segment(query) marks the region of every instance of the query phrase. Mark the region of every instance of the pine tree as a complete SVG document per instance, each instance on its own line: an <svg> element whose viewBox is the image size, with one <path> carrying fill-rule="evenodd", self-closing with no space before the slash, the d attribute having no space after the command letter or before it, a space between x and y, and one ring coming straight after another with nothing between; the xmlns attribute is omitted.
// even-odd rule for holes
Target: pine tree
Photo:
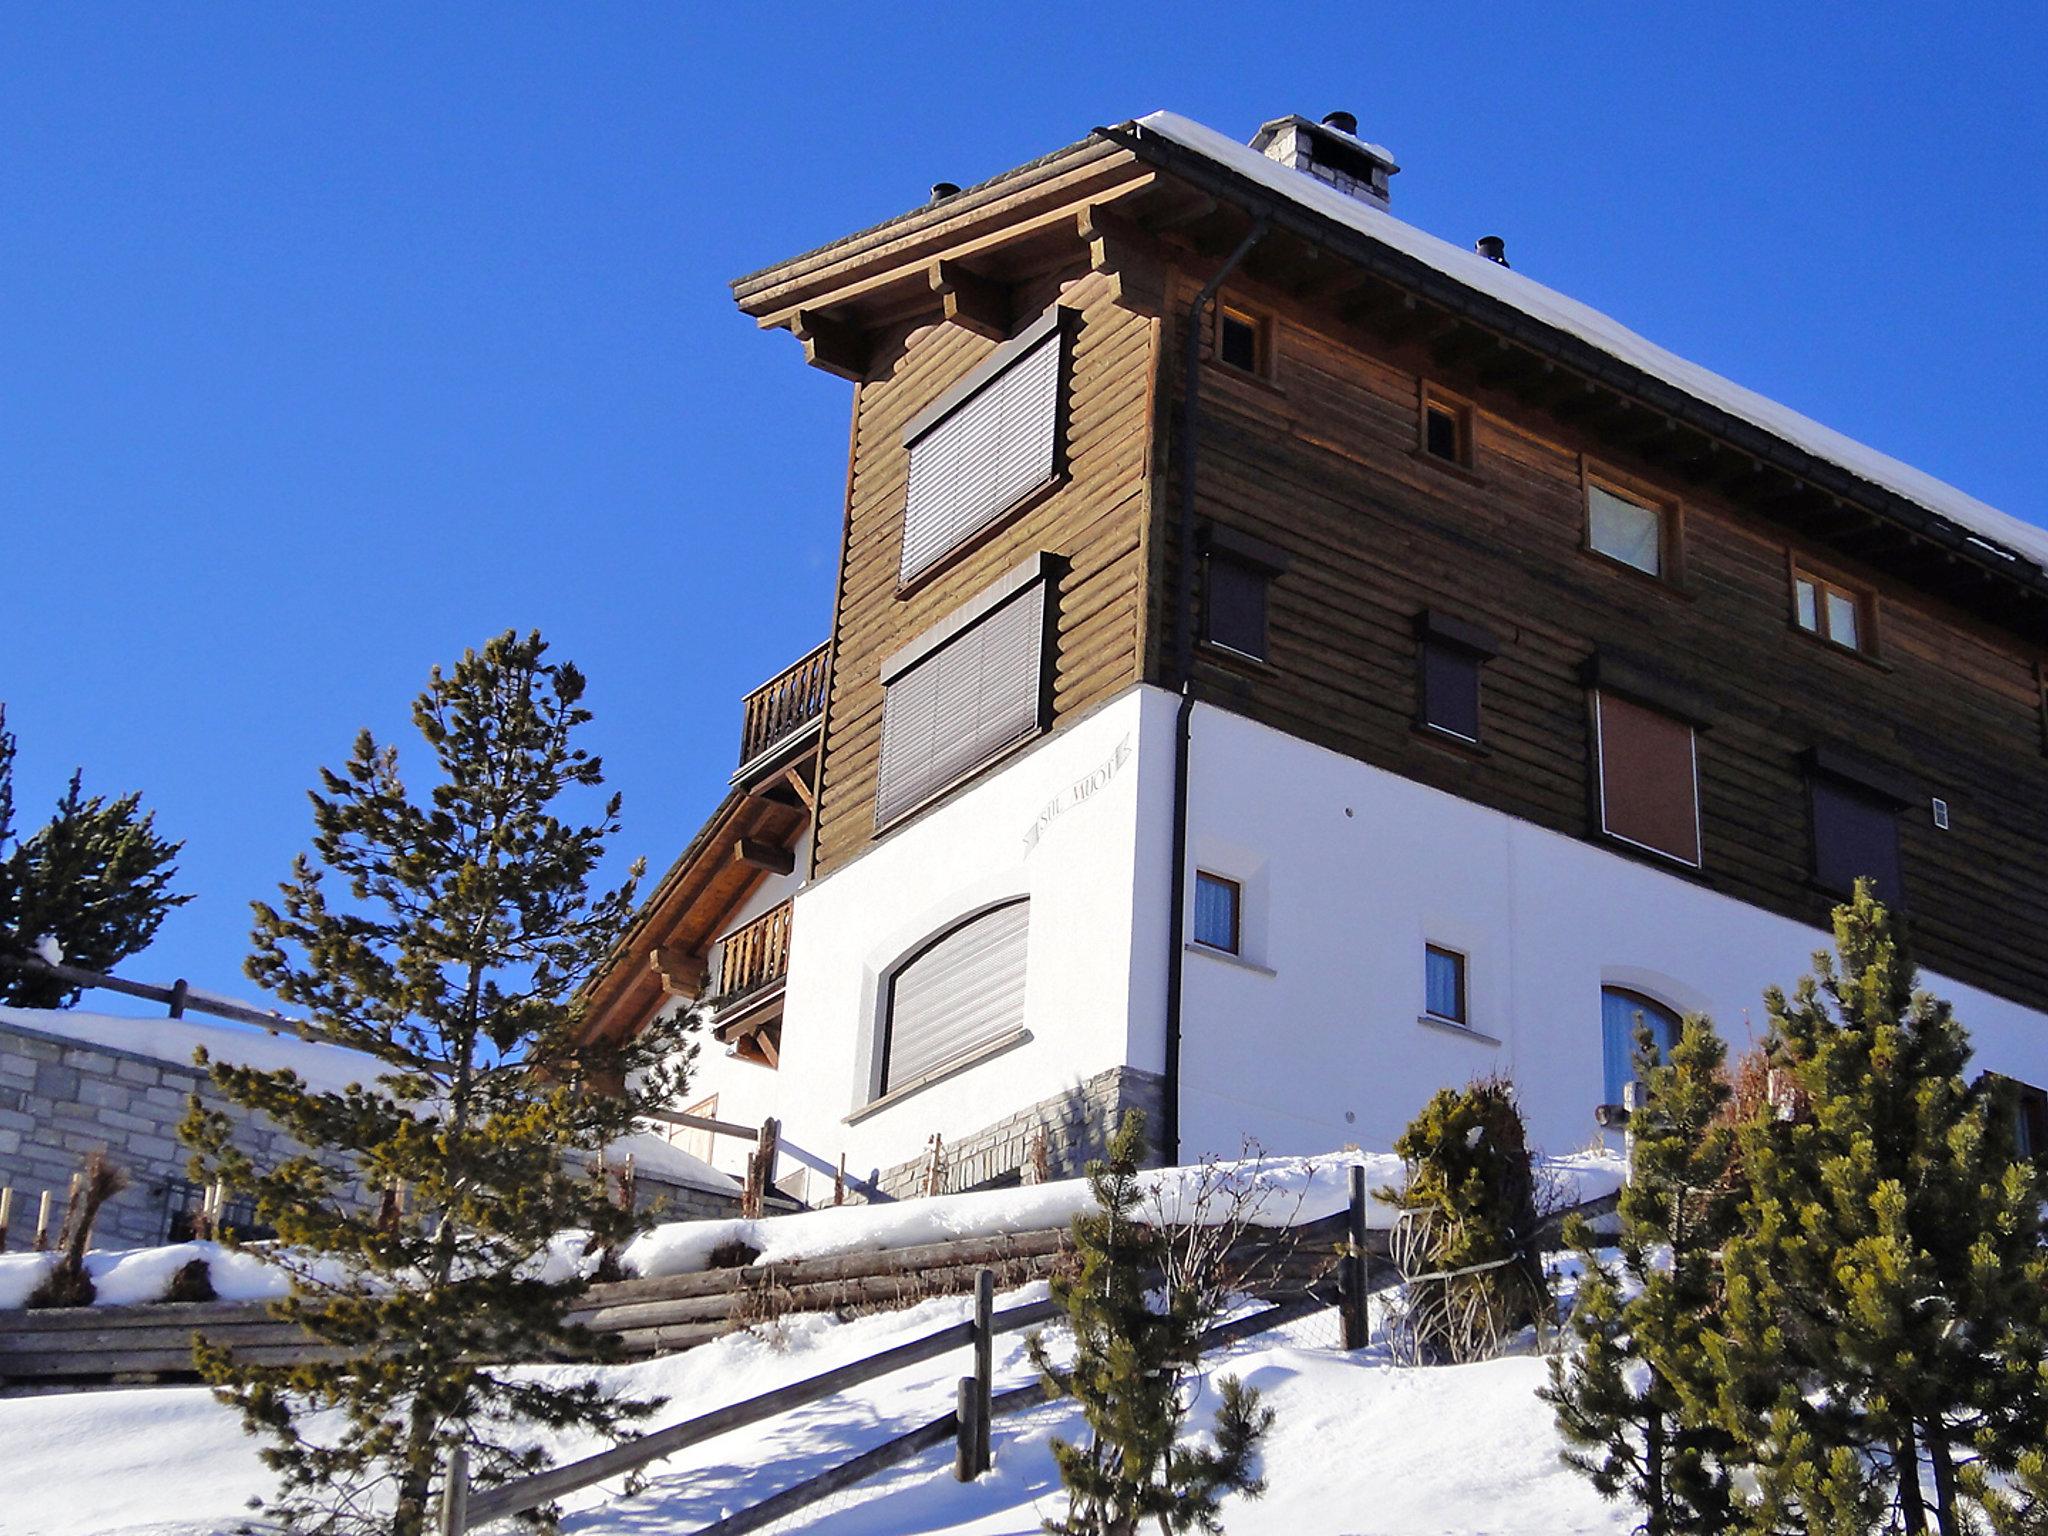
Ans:
<svg viewBox="0 0 2048 1536"><path fill-rule="evenodd" d="M1180 1444L1189 1414L1188 1378L1196 1369L1215 1291L1206 1278L1176 1271L1169 1230L1141 1219L1138 1169L1144 1146L1144 1118L1134 1111L1125 1115L1108 1148L1108 1159L1091 1163L1086 1174L1098 1208L1074 1219L1077 1271L1053 1281L1053 1297L1065 1308L1076 1348L1071 1366L1056 1367L1038 1336L1031 1338L1031 1355L1053 1391L1079 1401L1091 1435L1084 1445L1054 1439L1053 1454L1069 1499L1066 1518L1044 1522L1054 1536L1132 1536L1142 1527L1155 1526L1163 1533L1220 1530L1220 1501L1229 1492L1257 1498L1265 1488L1255 1471L1256 1452L1274 1417L1255 1390L1230 1377L1220 1382L1213 1446Z"/></svg>
<svg viewBox="0 0 2048 1536"><path fill-rule="evenodd" d="M156 835L153 813L142 811L139 793L111 799L82 794L82 776L75 772L52 817L32 834L13 842L15 737L5 729L4 707L0 707L0 961L24 959L41 938L55 939L68 963L102 972L149 945L169 910L191 899L169 890L181 844L168 842ZM0 1005L45 1008L69 1006L80 990L32 967L0 963Z"/></svg>
<svg viewBox="0 0 2048 1536"><path fill-rule="evenodd" d="M1998 1090L1965 1080L1970 1045L1947 1004L1920 992L1893 921L1864 884L1833 916L1838 961L1822 952L1792 995L1767 993L1772 1102L1738 1131L1745 1197L1740 1228L1724 1248L1727 1311L1705 1342L1718 1379L1713 1410L1755 1477L1742 1512L1751 1530L1864 1532L1887 1520L1914 1536L1934 1526L1947 1536L1978 1528L1976 1489L2048 1440L2048 1256L2042 1248L2041 1178L2018 1154Z"/></svg>
<svg viewBox="0 0 2048 1536"><path fill-rule="evenodd" d="M1733 1228L1737 1202L1732 1180L1734 1129L1729 1113L1730 1088L1724 1074L1725 1049L1708 1020L1687 1019L1666 1063L1660 1063L1646 1031L1636 1057L1646 1094L1629 1122L1633 1153L1630 1179L1619 1195L1618 1269L1609 1269L1589 1225L1574 1216L1564 1234L1584 1265L1573 1322L1573 1349L1550 1360L1551 1384L1541 1395L1553 1405L1568 1449L1563 1458L1608 1498L1626 1497L1643 1510L1646 1536L1702 1536L1727 1530L1731 1519L1726 1433L1708 1418L1685 1412L1687 1398L1712 1389L1703 1379L1697 1330L1720 1306L1718 1250Z"/></svg>
<svg viewBox="0 0 2048 1536"><path fill-rule="evenodd" d="M398 754L362 733L343 772L324 771L312 800L319 867L301 854L278 907L257 903L249 975L303 1011L323 1037L378 1058L377 1082L314 1093L294 1074L213 1064L212 1080L230 1102L278 1122L307 1150L271 1168L257 1168L232 1145L233 1119L194 1103L185 1128L198 1170L252 1196L259 1220L275 1226L293 1289L276 1311L333 1351L333 1358L292 1366L255 1364L202 1344L200 1373L269 1445L263 1455L281 1477L273 1512L293 1529L419 1533L427 1520L436 1468L455 1445L468 1447L475 1481L486 1486L543 1466L535 1430L615 1431L657 1405L613 1396L597 1383L508 1372L500 1363L610 1354L607 1342L563 1321L586 1282L562 1271L560 1234L586 1232L585 1255L617 1245L646 1219L620 1207L586 1171L591 1155L680 1092L687 1053L675 1028L657 1028L623 1045L584 1040L578 990L624 927L634 883L593 896L588 883L619 820L616 795L589 824L559 818L555 802L601 785L601 764L571 739L589 718L577 669L547 660L544 641L507 632L432 678L412 710L439 773L428 795L417 799L400 777Z"/></svg>
<svg viewBox="0 0 2048 1536"><path fill-rule="evenodd" d="M1524 1122L1510 1083L1500 1078L1483 1078L1462 1089L1440 1089L1394 1143L1408 1170L1404 1186L1377 1192L1382 1202L1427 1216L1427 1260L1434 1272L1469 1271L1448 1280L1424 1281L1417 1343L1433 1358L1464 1358L1475 1346L1454 1319L1483 1318L1487 1335L1508 1333L1546 1318L1550 1304L1538 1247L1534 1176Z"/></svg>

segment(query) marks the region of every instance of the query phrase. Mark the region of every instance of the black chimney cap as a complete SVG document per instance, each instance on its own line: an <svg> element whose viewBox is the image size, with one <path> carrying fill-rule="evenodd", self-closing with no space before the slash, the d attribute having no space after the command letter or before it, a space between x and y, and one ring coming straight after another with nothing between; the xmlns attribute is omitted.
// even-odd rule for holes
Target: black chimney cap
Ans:
<svg viewBox="0 0 2048 1536"><path fill-rule="evenodd" d="M963 189L957 184L945 181L940 181L932 184L930 190L930 202L936 203L956 195Z"/></svg>
<svg viewBox="0 0 2048 1536"><path fill-rule="evenodd" d="M1323 115L1322 124L1355 137L1359 128L1356 115L1345 111L1333 111Z"/></svg>
<svg viewBox="0 0 2048 1536"><path fill-rule="evenodd" d="M1484 257L1505 267L1509 265L1506 255L1505 242L1502 237L1489 235L1480 238L1475 244L1474 249Z"/></svg>

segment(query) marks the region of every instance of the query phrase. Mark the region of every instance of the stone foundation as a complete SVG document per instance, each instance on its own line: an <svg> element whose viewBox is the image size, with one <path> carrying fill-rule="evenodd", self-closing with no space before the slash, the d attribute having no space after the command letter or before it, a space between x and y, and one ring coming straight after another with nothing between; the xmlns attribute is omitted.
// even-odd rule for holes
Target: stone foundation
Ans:
<svg viewBox="0 0 2048 1536"><path fill-rule="evenodd" d="M1164 1082L1160 1075L1122 1066L1096 1075L1065 1093L1018 1110L991 1125L943 1145L942 1151L942 1192L953 1192L1032 1179L1033 1148L1042 1134L1049 1179L1079 1177L1090 1160L1103 1156L1110 1136L1126 1110L1137 1109L1146 1115L1148 1135L1147 1162L1156 1161ZM885 1169L877 1182L884 1194L898 1198L924 1193L928 1157L920 1156Z"/></svg>

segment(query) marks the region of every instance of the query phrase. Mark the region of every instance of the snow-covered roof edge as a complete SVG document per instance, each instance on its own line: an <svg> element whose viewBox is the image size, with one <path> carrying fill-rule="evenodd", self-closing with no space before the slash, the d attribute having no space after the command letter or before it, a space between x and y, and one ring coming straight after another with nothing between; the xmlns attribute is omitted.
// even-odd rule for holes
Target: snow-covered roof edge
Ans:
<svg viewBox="0 0 2048 1536"><path fill-rule="evenodd" d="M1316 214L1343 225L1543 324L1572 336L1627 365L1926 510L2048 572L2048 531L2001 511L1940 480L1654 344L1608 316L1485 257L1426 232L1178 114L1160 110L1136 121L1140 134L1154 134Z"/></svg>

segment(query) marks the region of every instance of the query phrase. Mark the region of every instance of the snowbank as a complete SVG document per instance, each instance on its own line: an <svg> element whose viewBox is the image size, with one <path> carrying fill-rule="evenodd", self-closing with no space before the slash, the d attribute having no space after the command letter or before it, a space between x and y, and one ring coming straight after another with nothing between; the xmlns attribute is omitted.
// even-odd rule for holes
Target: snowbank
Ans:
<svg viewBox="0 0 2048 1536"><path fill-rule="evenodd" d="M706 1269L711 1252L735 1242L757 1251L763 1263L892 1249L1061 1226L1093 1205L1085 1179L1034 1186L906 1200L892 1204L839 1207L756 1220L728 1219L667 1223L643 1235L625 1250L625 1267L640 1276L672 1275ZM1404 1166L1394 1154L1345 1151L1323 1157L1279 1159L1157 1170L1145 1175L1147 1215L1169 1221L1221 1220L1234 1208L1251 1220L1270 1225L1300 1225L1347 1209L1351 1166L1364 1166L1368 1191L1402 1186ZM1619 1155L1589 1152L1538 1161L1538 1178L1571 1204L1593 1200L1618 1191L1624 1169ZM1373 1200L1368 1206L1368 1226L1387 1228L1394 1220L1394 1210Z"/></svg>
<svg viewBox="0 0 2048 1536"><path fill-rule="evenodd" d="M328 1043L303 1040L288 1031L274 1036L257 1028L191 1018L140 1018L60 1010L0 1008L0 1024L83 1044L111 1048L190 1068L195 1050L202 1047L215 1059L266 1071L291 1068L314 1090L340 1092L351 1083L374 1083L386 1066L371 1056Z"/></svg>
<svg viewBox="0 0 2048 1536"><path fill-rule="evenodd" d="M1059 1228L1093 1205L1085 1179L1041 1185L841 1207L752 1220L716 1219L665 1223L635 1239L622 1256L627 1272L647 1278L706 1270L713 1251L735 1242L757 1252L761 1263L900 1249L938 1242ZM1323 1157L1274 1159L1157 1170L1145 1174L1144 1214L1162 1221L1219 1221L1235 1213L1264 1225L1302 1225L1347 1209L1351 1167L1364 1166L1368 1191L1401 1186L1405 1170L1393 1154L1348 1150ZM169 1247L89 1254L87 1264L97 1290L95 1306L159 1300L172 1274L194 1257L204 1257L222 1299L263 1299L287 1290L283 1269L254 1250L191 1242ZM1538 1181L1564 1203L1581 1203L1610 1195L1620 1188L1624 1165L1615 1153L1590 1152L1537 1160ZM50 1254L0 1255L0 1309L21 1306L52 1260ZM552 1244L539 1272L560 1280L593 1262L582 1252L583 1234L565 1233ZM1396 1213L1376 1200L1368 1204L1368 1226L1389 1227Z"/></svg>

